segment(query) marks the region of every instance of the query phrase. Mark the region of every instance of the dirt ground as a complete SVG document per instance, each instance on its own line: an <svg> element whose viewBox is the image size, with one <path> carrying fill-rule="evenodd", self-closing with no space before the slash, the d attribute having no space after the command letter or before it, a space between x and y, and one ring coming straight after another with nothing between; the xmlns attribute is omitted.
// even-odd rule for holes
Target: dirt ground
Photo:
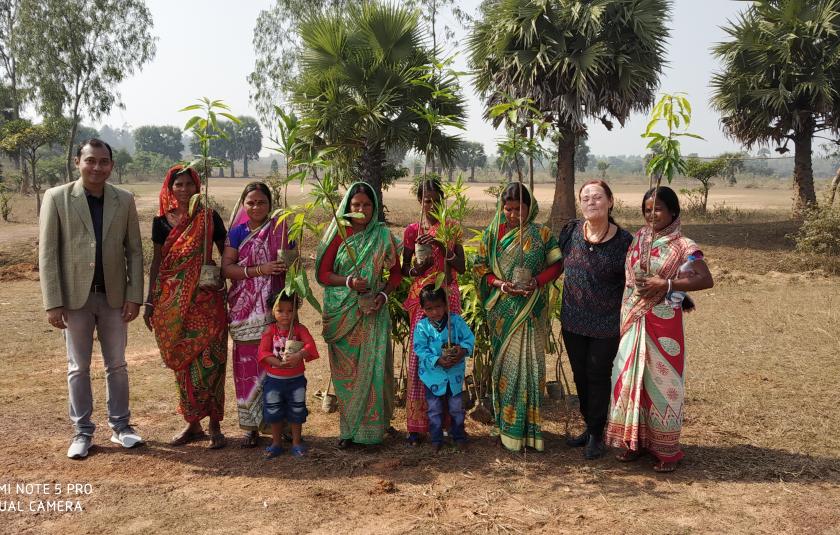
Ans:
<svg viewBox="0 0 840 535"><path fill-rule="evenodd" d="M563 404L548 399L545 411L546 453L511 454L497 447L487 426L468 420L472 444L465 454L447 450L435 456L426 445L412 449L397 438L369 451L337 450L338 415L321 413L319 402L310 398L310 418L303 430L313 450L309 458L263 461L259 451L239 449L232 379L228 379L226 418L222 425L230 443L226 449L210 452L202 442L174 449L166 443L180 428L173 372L162 366L153 337L138 320L130 325L128 354L133 422L147 441L146 447L126 451L108 442L102 360L94 356L95 421L99 427L89 459L74 462L64 456L72 433L67 416L66 358L61 335L46 323L34 264L37 227L29 212L33 199L16 200L14 223L0 223L0 306L4 341L0 348L0 533L170 533L187 529L207 533L398 533L414 530L418 533L474 532L479 533L840 533L840 418L837 407L840 379L840 278L810 269L795 256L788 236L796 227L781 210L788 207L791 190L722 188L717 193L735 208L764 210L761 218L729 223L686 222L686 233L702 245L716 279L715 289L695 294L698 311L686 317L687 369L686 419L682 440L687 456L675 474L655 475L650 457L625 465L609 457L590 463L562 443L567 423ZM407 223L417 204L408 197L406 185L387 193L396 228ZM158 186L147 184L129 187L137 192L144 234L148 236ZM309 393L325 387L329 376L325 346L319 341L322 358L308 366ZM214 196L229 206L245 181L214 182ZM644 185L617 185L618 197L635 206ZM29 511L65 499L83 511ZM320 332L320 319L306 306L302 320L315 333ZM551 190L537 188L544 215L549 211ZM404 430L404 413L397 411L393 425ZM16 488L17 484L47 484L51 494L42 488ZM581 419L572 413L571 431L581 429ZM485 185L473 189L474 200L490 199L480 191ZM476 224L490 212L474 214ZM553 356L547 374L553 379ZM10 502L24 511L10 511Z"/></svg>

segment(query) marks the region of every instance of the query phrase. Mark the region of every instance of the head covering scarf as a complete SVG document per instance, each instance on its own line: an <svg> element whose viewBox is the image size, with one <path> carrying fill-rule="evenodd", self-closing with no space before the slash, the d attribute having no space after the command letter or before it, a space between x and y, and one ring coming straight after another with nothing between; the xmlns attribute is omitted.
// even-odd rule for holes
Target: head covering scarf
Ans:
<svg viewBox="0 0 840 535"><path fill-rule="evenodd" d="M177 176L184 171L184 166L180 164L176 164L169 169L166 175L161 189L159 195L159 205L158 216L162 216L169 212L179 208L179 203L172 190L172 184ZM201 181L197 172L192 168L188 168L187 172L192 179L196 187L198 193L201 188Z"/></svg>

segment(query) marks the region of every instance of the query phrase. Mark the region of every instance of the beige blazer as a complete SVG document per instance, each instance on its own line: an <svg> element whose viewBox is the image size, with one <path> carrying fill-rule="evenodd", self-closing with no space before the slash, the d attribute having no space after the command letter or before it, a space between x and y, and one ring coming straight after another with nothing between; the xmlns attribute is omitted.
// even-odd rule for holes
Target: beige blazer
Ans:
<svg viewBox="0 0 840 535"><path fill-rule="evenodd" d="M96 246L94 230L82 180L78 181L49 189L45 193L40 215L39 252L40 281L45 309L60 307L80 310L88 299L94 274ZM115 308L122 307L125 301L143 304L143 253L137 213L133 194L106 183L104 193L102 244L102 257L108 305Z"/></svg>

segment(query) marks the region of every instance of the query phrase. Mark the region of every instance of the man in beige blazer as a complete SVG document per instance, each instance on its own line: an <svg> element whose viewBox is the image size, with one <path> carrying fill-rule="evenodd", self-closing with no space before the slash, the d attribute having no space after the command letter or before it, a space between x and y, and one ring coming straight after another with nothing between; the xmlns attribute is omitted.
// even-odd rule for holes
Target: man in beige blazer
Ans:
<svg viewBox="0 0 840 535"><path fill-rule="evenodd" d="M128 370L125 358L127 323L137 318L143 294L143 254L137 213L133 195L129 192L106 183L113 168L111 147L100 139L88 139L80 145L74 162L81 176L77 181L50 189L45 194L40 216L39 263L43 300L50 325L64 330L68 362L69 415L76 432L66 455L73 459L86 458L96 425L92 422L93 401L90 377L91 356L95 329L99 338L106 374L108 422L112 432L111 441L129 449L143 442L130 425Z"/></svg>

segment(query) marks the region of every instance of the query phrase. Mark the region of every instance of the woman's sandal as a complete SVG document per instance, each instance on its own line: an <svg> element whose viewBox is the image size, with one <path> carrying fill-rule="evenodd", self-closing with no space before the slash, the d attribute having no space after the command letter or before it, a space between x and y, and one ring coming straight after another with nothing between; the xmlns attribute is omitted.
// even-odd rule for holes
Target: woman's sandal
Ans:
<svg viewBox="0 0 840 535"><path fill-rule="evenodd" d="M282 447L278 446L271 445L267 447L266 446L265 451L267 454L265 458L268 459L272 459L277 457L283 454L284 450Z"/></svg>
<svg viewBox="0 0 840 535"><path fill-rule="evenodd" d="M257 447L259 443L259 431L249 431L243 436L243 441L240 445L240 448L244 448L244 449Z"/></svg>
<svg viewBox="0 0 840 535"><path fill-rule="evenodd" d="M301 458L306 456L306 449L305 445L301 444L296 446L292 446L290 450L292 456L297 458Z"/></svg>
<svg viewBox="0 0 840 535"><path fill-rule="evenodd" d="M653 470L658 473L670 473L675 471L677 467L678 462L670 462L660 461L653 465Z"/></svg>
<svg viewBox="0 0 840 535"><path fill-rule="evenodd" d="M642 456L643 452L640 450L633 450L627 449L620 453L615 456L616 460L623 462L632 462L638 460Z"/></svg>
<svg viewBox="0 0 840 535"><path fill-rule="evenodd" d="M203 430L195 431L191 431L187 430L175 436L169 443L170 446L180 446L185 445L192 442L201 440L206 439L208 435Z"/></svg>
<svg viewBox="0 0 840 535"><path fill-rule="evenodd" d="M210 442L207 449L220 449L226 447L226 438L224 434L220 432L213 432L210 436Z"/></svg>

